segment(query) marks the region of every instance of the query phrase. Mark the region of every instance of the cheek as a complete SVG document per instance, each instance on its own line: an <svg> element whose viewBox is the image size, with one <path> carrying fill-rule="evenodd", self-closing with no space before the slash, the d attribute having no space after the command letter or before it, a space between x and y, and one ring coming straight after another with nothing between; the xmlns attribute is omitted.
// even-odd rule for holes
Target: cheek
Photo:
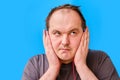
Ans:
<svg viewBox="0 0 120 80"><path fill-rule="evenodd" d="M80 43L80 38L75 38L71 40L71 46L74 50L75 52L78 48Z"/></svg>
<svg viewBox="0 0 120 80"><path fill-rule="evenodd" d="M57 50L59 46L60 42L60 40L52 36L51 37L51 42L54 50Z"/></svg>

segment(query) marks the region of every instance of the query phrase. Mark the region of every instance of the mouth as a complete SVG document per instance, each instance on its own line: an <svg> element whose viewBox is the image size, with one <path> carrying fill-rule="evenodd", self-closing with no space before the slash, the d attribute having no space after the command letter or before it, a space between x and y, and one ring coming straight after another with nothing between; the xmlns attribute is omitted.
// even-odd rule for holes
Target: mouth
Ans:
<svg viewBox="0 0 120 80"><path fill-rule="evenodd" d="M63 51L61 52L65 53L69 51L71 50L68 48L62 48L58 50Z"/></svg>

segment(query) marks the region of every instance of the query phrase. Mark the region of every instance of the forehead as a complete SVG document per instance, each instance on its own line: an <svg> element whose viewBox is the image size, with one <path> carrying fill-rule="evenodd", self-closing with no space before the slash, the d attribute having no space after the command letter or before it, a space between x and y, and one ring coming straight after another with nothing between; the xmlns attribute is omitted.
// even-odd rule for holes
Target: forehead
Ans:
<svg viewBox="0 0 120 80"><path fill-rule="evenodd" d="M70 15L72 18L73 16L76 17L81 18L78 12L72 9L69 9L65 8L63 9L59 9L53 12L51 16L51 18L54 17L62 16L61 17Z"/></svg>
<svg viewBox="0 0 120 80"><path fill-rule="evenodd" d="M60 9L56 10L53 14L57 13L55 14L59 13L64 14L71 12L76 12L77 14L77 12L71 9L63 8L65 9Z"/></svg>
<svg viewBox="0 0 120 80"><path fill-rule="evenodd" d="M81 23L81 19L78 13L75 11L71 9L62 9L55 11L51 16L51 17L49 21L50 24L61 23L61 24L68 23L74 24L79 23Z"/></svg>
<svg viewBox="0 0 120 80"><path fill-rule="evenodd" d="M51 17L49 23L49 28L57 28L62 29L60 28L65 29L76 27L79 27L80 29L81 23L82 25L81 19L78 13L75 11L71 9L61 9L56 11L51 15Z"/></svg>

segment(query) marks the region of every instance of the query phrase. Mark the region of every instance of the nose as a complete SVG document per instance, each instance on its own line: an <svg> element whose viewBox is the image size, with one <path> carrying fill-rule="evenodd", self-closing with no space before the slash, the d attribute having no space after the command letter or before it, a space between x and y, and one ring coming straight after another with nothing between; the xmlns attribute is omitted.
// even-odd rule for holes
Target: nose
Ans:
<svg viewBox="0 0 120 80"><path fill-rule="evenodd" d="M70 42L69 41L69 36L68 35L64 35L62 38L62 45L64 46L68 46Z"/></svg>

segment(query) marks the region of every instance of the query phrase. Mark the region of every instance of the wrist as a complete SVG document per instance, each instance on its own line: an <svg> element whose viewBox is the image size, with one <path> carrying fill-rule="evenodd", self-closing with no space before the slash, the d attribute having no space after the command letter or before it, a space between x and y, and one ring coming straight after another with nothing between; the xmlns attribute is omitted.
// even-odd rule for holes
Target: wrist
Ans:
<svg viewBox="0 0 120 80"><path fill-rule="evenodd" d="M75 65L77 70L80 70L82 73L82 70L86 69L85 70L88 68L86 64L87 63L76 63Z"/></svg>
<svg viewBox="0 0 120 80"><path fill-rule="evenodd" d="M79 61L75 62L76 69L77 68L87 66L86 62L84 61L80 61L82 62Z"/></svg>
<svg viewBox="0 0 120 80"><path fill-rule="evenodd" d="M39 80L56 80L57 76L58 76L59 70L57 70L53 67L49 67L47 71L45 73Z"/></svg>
<svg viewBox="0 0 120 80"><path fill-rule="evenodd" d="M82 80L99 80L97 78L93 73L88 67L86 64L77 64L76 69L81 79ZM87 75L87 76L86 77L86 75Z"/></svg>
<svg viewBox="0 0 120 80"><path fill-rule="evenodd" d="M60 67L53 66L48 68L48 72L56 76L59 74Z"/></svg>

